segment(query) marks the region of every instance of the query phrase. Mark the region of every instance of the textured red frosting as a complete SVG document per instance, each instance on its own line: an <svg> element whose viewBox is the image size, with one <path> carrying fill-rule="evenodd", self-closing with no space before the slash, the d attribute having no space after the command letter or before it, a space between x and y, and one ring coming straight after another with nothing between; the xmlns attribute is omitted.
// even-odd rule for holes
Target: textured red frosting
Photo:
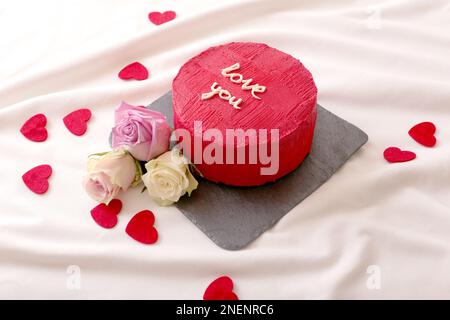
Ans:
<svg viewBox="0 0 450 320"><path fill-rule="evenodd" d="M268 129L279 128L279 171L273 175L262 175L260 168L269 166L260 163L254 164L216 164L195 164L205 178L214 182L237 186L258 186L276 180L294 170L303 160L310 150L312 142L317 113L316 108L317 90L310 72L294 57L262 43L231 43L210 48L193 58L183 65L173 82L174 128L183 128L188 130L192 137L192 144L194 148L194 121L202 120L202 131L212 128L220 130L224 138L222 142L214 142L203 140L203 148L212 143L219 143L225 156L226 150L226 129ZM267 87L265 92L256 94L262 99L255 99L250 90L243 90L240 84L234 83L222 75L221 70L236 63L240 63L240 69L233 72L242 74L245 79L253 79L252 84L256 83ZM211 92L210 88L214 81L237 98L242 98L241 109L236 109L226 101L216 96L202 101L201 94ZM245 148L247 156L250 141L246 140L243 144L239 145L235 142L234 148ZM194 162L193 154L185 154ZM260 139L257 144L265 144Z"/></svg>

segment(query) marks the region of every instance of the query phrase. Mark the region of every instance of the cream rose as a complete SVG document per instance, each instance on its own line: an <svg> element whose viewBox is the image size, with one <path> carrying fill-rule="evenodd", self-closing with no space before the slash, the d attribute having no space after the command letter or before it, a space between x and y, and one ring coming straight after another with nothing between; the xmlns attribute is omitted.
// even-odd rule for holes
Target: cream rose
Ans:
<svg viewBox="0 0 450 320"><path fill-rule="evenodd" d="M191 192L197 188L198 183L192 174L189 169L189 164L184 156L176 148L171 151L168 151L157 158L150 161L145 165L147 172L142 176L142 180L146 187L150 197L156 201L159 205L166 206L178 201L186 192L190 196Z"/></svg>
<svg viewBox="0 0 450 320"><path fill-rule="evenodd" d="M139 177L136 162L130 154L124 150L120 149L102 154L91 155L88 159L87 170L87 175L84 180L84 186L86 191L91 198L99 202L108 203L117 196L120 191L126 191Z"/></svg>

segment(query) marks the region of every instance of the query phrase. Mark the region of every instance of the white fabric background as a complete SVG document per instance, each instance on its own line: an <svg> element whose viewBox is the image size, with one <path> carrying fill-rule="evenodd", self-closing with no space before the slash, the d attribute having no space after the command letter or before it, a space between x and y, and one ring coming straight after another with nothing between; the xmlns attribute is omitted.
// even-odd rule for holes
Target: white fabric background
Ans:
<svg viewBox="0 0 450 320"><path fill-rule="evenodd" d="M280 1L211 1L163 0L109 1L67 0L15 1L0 0L0 298L173 298L200 299L208 283L223 273L235 279L237 293L242 299L341 298L450 298L450 5L447 0L373 1ZM132 104L147 104L170 89L172 79L184 61L210 46L230 41L264 42L300 58L312 72L319 90L319 102L328 109L365 130L370 138L368 144L327 183L245 250L230 252L218 248L176 209L158 207L136 189L123 196L124 206L118 226L109 231L96 226L88 212L95 204L84 193L80 184L87 154L108 149L107 137L113 120L113 111L122 99ZM160 238L155 246L144 246L130 239L123 230L133 214L145 208L155 211ZM44 197L32 194L19 178L27 170L41 163L50 163L54 169L50 190ZM18 131L27 117L39 112L48 116L49 139L43 143L29 142ZM75 137L64 128L62 116L82 106L94 111L85 137ZM413 124L427 120L435 122L438 128L438 145L431 149L417 145L406 133ZM117 79L117 73L124 65L137 60L145 64L152 74L146 82L125 82ZM415 151L418 159L404 164L389 165L382 158L383 149L392 145ZM176 10L178 17L166 25L154 26L147 20L147 13L153 11ZM81 267L81 290L70 290L66 287L67 269L71 264ZM369 265L378 265L381 271L381 290L369 290L366 285Z"/></svg>

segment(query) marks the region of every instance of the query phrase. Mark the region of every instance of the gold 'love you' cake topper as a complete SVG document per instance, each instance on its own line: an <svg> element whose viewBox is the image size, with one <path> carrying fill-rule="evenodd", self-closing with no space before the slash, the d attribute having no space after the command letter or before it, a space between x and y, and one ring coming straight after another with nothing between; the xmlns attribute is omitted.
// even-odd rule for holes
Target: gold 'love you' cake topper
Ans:
<svg viewBox="0 0 450 320"><path fill-rule="evenodd" d="M229 78L232 83L242 84L242 90L251 90L252 96L256 99L262 99L256 93L263 93L266 91L266 87L258 84L251 84L254 79L244 79L243 75L239 73L232 72L240 68L240 63L235 63L235 64L226 68L222 69L221 73L224 77ZM214 82L211 87L211 91L207 93L203 93L201 96L201 100L206 100L211 98L217 95L222 99L227 101L236 109L241 109L240 105L242 101L241 97L239 99L232 95L228 90L224 89L216 82Z"/></svg>

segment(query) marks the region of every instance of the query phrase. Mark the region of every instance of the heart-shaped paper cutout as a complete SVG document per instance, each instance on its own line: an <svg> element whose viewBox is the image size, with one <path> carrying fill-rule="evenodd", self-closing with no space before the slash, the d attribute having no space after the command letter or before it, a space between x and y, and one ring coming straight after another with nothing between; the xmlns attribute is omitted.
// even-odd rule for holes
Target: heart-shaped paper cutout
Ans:
<svg viewBox="0 0 450 320"><path fill-rule="evenodd" d="M91 215L95 222L100 226L107 229L112 228L116 225L118 220L117 216L120 212L122 208L122 202L118 199L114 199L107 205L103 203L98 205L91 210Z"/></svg>
<svg viewBox="0 0 450 320"><path fill-rule="evenodd" d="M22 179L26 186L32 191L37 194L44 194L48 190L49 186L48 179L52 173L52 166L45 164L44 165L40 165L26 172L22 177Z"/></svg>
<svg viewBox="0 0 450 320"><path fill-rule="evenodd" d="M436 139L434 135L436 131L436 127L433 123L429 122L423 122L416 125L409 130L409 135L417 142L425 146L429 147L433 147L436 143Z"/></svg>
<svg viewBox="0 0 450 320"><path fill-rule="evenodd" d="M389 162L391 163L404 162L410 161L416 158L416 154L414 152L408 151L403 151L400 149L396 147L390 147L385 150L383 154L385 159Z"/></svg>
<svg viewBox="0 0 450 320"><path fill-rule="evenodd" d="M88 109L80 109L72 112L67 115L63 118L63 121L68 130L75 135L80 136L84 134L87 130L87 123L90 119L92 114L90 110Z"/></svg>
<svg viewBox="0 0 450 320"><path fill-rule="evenodd" d="M135 215L129 222L126 228L127 234L135 240L144 244L152 244L156 242L158 238L158 234L157 230L153 226L155 218L152 212L148 210L143 210Z"/></svg>
<svg viewBox="0 0 450 320"><path fill-rule="evenodd" d="M167 11L162 13L160 12L153 12L149 13L148 17L151 22L156 25L160 25L167 22L172 20L176 17L176 13L173 11Z"/></svg>
<svg viewBox="0 0 450 320"><path fill-rule="evenodd" d="M232 279L227 276L222 276L213 281L207 288L203 296L203 300L239 300L238 296L233 292L233 283Z"/></svg>
<svg viewBox="0 0 450 320"><path fill-rule="evenodd" d="M48 133L45 127L47 123L47 119L45 115L41 114L36 114L27 120L22 126L20 132L28 139L35 142L41 142L46 140L48 136Z"/></svg>
<svg viewBox="0 0 450 320"><path fill-rule="evenodd" d="M145 66L138 62L133 62L125 67L120 71L118 75L120 79L125 80L133 79L138 80L146 80L150 74Z"/></svg>

